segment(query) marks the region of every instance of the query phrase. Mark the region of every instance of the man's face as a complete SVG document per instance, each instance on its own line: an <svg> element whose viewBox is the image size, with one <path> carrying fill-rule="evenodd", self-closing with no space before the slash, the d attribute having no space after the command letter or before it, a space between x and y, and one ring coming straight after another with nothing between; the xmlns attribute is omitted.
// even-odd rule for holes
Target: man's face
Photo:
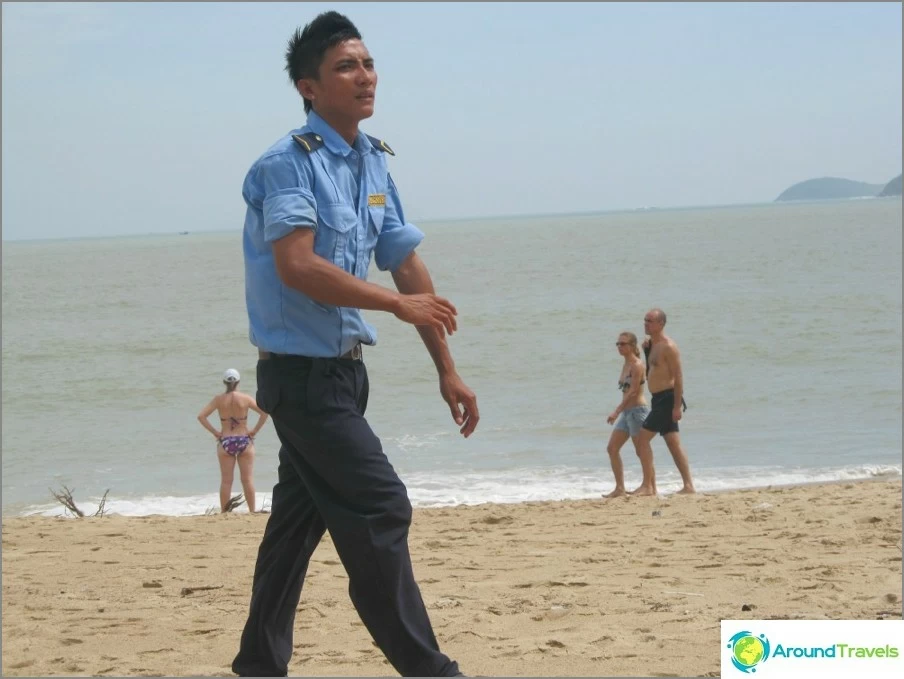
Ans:
<svg viewBox="0 0 904 679"><path fill-rule="evenodd" d="M337 44L326 51L319 70L319 80L309 79L300 79L297 85L300 93L312 102L314 109L324 117L359 121L370 117L374 114L375 91L378 77L374 67L374 62L362 41L354 39Z"/></svg>
<svg viewBox="0 0 904 679"><path fill-rule="evenodd" d="M662 329L662 324L658 316L655 312L648 312L644 318L644 326L645 334L649 335L659 331Z"/></svg>

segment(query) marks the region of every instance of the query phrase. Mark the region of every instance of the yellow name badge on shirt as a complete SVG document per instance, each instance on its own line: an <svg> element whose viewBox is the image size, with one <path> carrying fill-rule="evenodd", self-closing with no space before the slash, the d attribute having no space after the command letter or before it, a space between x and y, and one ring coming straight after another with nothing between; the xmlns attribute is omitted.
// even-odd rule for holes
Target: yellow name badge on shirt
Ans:
<svg viewBox="0 0 904 679"><path fill-rule="evenodd" d="M386 202L386 198L385 194L370 194L368 197L368 207L385 207Z"/></svg>

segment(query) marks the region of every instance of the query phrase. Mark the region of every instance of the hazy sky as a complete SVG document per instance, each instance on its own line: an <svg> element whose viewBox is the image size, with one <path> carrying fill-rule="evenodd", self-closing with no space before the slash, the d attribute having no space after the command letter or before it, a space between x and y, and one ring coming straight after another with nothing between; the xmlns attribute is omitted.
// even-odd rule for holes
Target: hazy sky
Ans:
<svg viewBox="0 0 904 679"><path fill-rule="evenodd" d="M2 3L2 238L41 238L241 229L244 213L240 185L249 166L279 136L305 122L302 103L283 72L285 43L293 30L328 8L345 13L357 24L374 58L380 78L375 115L361 129L386 140L397 152L390 165L410 220L770 201L792 183L829 175L882 184L902 171L902 11L900 3L701 4L635 3L365 3L24 4Z"/></svg>

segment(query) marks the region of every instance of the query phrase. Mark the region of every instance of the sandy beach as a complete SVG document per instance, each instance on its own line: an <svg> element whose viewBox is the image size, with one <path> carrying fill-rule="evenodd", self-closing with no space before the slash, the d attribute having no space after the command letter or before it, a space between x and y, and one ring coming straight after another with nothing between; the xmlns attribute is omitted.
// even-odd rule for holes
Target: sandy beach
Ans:
<svg viewBox="0 0 904 679"><path fill-rule="evenodd" d="M719 676L719 619L868 619L901 617L902 568L901 479L879 481L755 490L693 496L531 503L416 510L410 540L415 570L442 649L472 676ZM4 518L2 525L2 675L228 675L245 618L256 550L268 516L239 514L194 517ZM346 595L347 578L327 535L312 560L296 622L295 650L289 675L395 675L359 620Z"/></svg>

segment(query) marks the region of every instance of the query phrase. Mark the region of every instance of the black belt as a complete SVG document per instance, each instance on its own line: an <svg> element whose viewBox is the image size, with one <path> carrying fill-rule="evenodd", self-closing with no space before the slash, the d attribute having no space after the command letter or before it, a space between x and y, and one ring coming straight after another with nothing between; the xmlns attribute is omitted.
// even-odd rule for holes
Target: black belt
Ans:
<svg viewBox="0 0 904 679"><path fill-rule="evenodd" d="M342 359L359 361L363 360L362 344L359 341L351 350L340 356L338 358ZM261 360L268 360L272 358L306 358L310 359L313 357L308 357L290 354L282 354L260 350L258 351L260 361Z"/></svg>

